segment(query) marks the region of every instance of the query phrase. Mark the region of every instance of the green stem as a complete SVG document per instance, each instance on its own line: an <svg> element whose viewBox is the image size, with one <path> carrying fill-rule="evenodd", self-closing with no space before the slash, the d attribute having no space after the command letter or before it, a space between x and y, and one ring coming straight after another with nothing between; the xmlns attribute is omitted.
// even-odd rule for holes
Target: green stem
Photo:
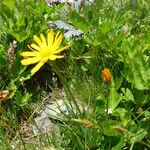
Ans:
<svg viewBox="0 0 150 150"><path fill-rule="evenodd" d="M58 67L55 61L49 63L54 71L59 77L63 85L64 89L66 93L70 100L71 99L72 100L76 107L79 113L81 114L81 112L78 105L77 104L75 98L72 93L67 83L65 78L64 77L61 73L61 72ZM72 109L73 109L73 107L70 101L69 102L69 103Z"/></svg>
<svg viewBox="0 0 150 150"><path fill-rule="evenodd" d="M106 118L109 119L108 108L109 110L108 106L109 107L108 103L109 101L108 96L109 94L108 83L106 83L106 90L105 94L106 102Z"/></svg>
<svg viewBox="0 0 150 150"><path fill-rule="evenodd" d="M134 145L134 144L133 142L130 148L130 150L132 150Z"/></svg>

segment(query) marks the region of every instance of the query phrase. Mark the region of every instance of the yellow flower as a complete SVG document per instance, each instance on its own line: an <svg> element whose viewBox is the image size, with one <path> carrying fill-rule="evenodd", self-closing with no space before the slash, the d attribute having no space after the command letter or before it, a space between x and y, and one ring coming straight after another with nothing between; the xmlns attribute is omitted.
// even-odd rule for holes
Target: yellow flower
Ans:
<svg viewBox="0 0 150 150"><path fill-rule="evenodd" d="M54 32L51 28L50 31L47 36L47 40L45 37L41 32L40 37L40 38L35 35L34 35L33 39L34 38L35 43L33 43L29 46L28 44L28 46L31 51L26 51L21 53L20 55L24 57L21 61L21 64L26 66L27 65L36 64L34 68L31 71L32 75L33 74L39 70L48 60L56 60L58 58L63 58L64 56L65 55L60 55L60 51L61 52L66 49L70 47L69 45L64 47L60 47L60 45L62 42L63 37L61 33L59 32L58 31L56 35L54 35Z"/></svg>

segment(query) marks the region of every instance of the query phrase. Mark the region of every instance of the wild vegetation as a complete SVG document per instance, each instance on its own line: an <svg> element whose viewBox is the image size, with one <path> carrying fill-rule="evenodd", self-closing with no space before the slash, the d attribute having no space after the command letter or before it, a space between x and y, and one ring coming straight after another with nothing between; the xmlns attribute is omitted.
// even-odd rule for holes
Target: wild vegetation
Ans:
<svg viewBox="0 0 150 150"><path fill-rule="evenodd" d="M0 3L0 149L25 149L48 149L52 148L60 150L119 150L123 149L136 150L146 150L150 149L150 5L149 0L96 0L90 5L83 5L77 10L64 3L53 6L48 6L44 0L1 0ZM52 133L34 135L31 130L37 112L42 110L45 104L50 102L54 96L65 101L68 113L67 116L62 110L62 118L54 118L52 119L59 128L60 132L59 136ZM65 31L62 29L53 30L50 25L50 21L54 22L60 19L72 25L83 32L83 35L77 37L65 38L64 35ZM60 93L60 89L65 92L65 96ZM26 137L27 131L31 133Z"/></svg>

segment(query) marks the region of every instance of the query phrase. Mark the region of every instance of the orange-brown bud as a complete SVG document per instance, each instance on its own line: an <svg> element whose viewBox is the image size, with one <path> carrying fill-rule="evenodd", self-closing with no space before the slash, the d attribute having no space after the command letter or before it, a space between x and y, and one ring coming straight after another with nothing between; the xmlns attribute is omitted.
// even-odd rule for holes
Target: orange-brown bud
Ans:
<svg viewBox="0 0 150 150"><path fill-rule="evenodd" d="M102 71L102 75L103 81L105 81L106 82L111 80L111 74L109 69L108 68L104 68Z"/></svg>

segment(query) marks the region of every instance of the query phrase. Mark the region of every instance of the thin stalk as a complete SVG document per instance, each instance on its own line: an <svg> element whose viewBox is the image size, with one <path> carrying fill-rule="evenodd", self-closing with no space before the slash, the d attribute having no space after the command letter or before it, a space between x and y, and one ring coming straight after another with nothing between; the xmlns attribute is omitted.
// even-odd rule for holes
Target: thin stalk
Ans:
<svg viewBox="0 0 150 150"><path fill-rule="evenodd" d="M134 145L134 144L133 142L130 148L130 150L132 150Z"/></svg>
<svg viewBox="0 0 150 150"><path fill-rule="evenodd" d="M6 114L6 110L4 108L0 107L0 113L1 115L5 115Z"/></svg>
<svg viewBox="0 0 150 150"><path fill-rule="evenodd" d="M64 77L61 73L57 65L56 66L56 62L52 62L48 63L50 64L55 72L59 77L63 85L65 91L68 97L72 99L70 100L73 100L73 102L75 105L79 113L81 114L81 112L79 108L73 95ZM69 100L69 103L73 111L73 108L71 103Z"/></svg>
<svg viewBox="0 0 150 150"><path fill-rule="evenodd" d="M1 120L1 123L3 127L14 135L16 134L13 130L5 121Z"/></svg>
<svg viewBox="0 0 150 150"><path fill-rule="evenodd" d="M108 83L106 83L106 90L105 94L106 102L106 118L109 119L109 112L108 111L109 107L108 103L109 105L109 99L108 95L109 95Z"/></svg>

